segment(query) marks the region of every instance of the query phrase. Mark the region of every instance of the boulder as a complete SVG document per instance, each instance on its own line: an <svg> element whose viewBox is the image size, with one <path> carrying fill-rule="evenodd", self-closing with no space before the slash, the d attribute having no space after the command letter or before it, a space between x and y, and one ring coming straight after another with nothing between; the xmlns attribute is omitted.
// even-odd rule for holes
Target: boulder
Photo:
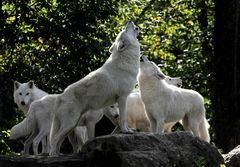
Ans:
<svg viewBox="0 0 240 167"><path fill-rule="evenodd" d="M169 167L174 166L182 167L203 166L219 166L224 163L223 157L219 153L217 149L210 144L201 140L198 138L187 132L173 132L175 133L155 134L138 133L130 134L118 134L99 137L89 141L84 145L80 154L76 155L62 155L58 157L39 156L37 157L32 156L24 157L18 157L0 156L0 167L67 167L65 166L73 167L125 167L158 167L165 166Z"/></svg>
<svg viewBox="0 0 240 167"><path fill-rule="evenodd" d="M220 164L224 164L223 158L216 148L210 144L199 139L188 132L173 132L175 133L155 134L138 133L132 134L122 134L102 136L87 142L83 147L82 151L87 155L88 164L91 166L100 166L105 167L109 166L120 167L136 167L140 166L145 167L176 166L220 166Z"/></svg>
<svg viewBox="0 0 240 167"><path fill-rule="evenodd" d="M223 155L225 162L226 166L233 167L240 167L240 145L239 145L236 147L231 151L227 154L225 154Z"/></svg>

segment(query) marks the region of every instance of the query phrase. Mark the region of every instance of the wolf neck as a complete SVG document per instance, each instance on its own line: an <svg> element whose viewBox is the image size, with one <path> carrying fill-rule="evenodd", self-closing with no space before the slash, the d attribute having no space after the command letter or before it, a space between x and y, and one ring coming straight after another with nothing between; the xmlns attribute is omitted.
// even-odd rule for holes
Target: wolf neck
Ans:
<svg viewBox="0 0 240 167"><path fill-rule="evenodd" d="M132 46L132 48L125 51L119 52L115 51L114 54L113 52L109 58L106 63L108 64L112 64L107 62L114 61L117 63L112 63L116 66L124 71L127 71L131 73L134 72L134 75L137 75L140 63L140 47L138 46Z"/></svg>
<svg viewBox="0 0 240 167"><path fill-rule="evenodd" d="M45 96L49 94L44 91L36 87L35 86L33 93L33 97L29 100L31 100L31 103L36 100L40 99Z"/></svg>
<svg viewBox="0 0 240 167"><path fill-rule="evenodd" d="M152 76L144 76L140 74L138 80L139 78L139 82L140 90L143 91L147 91L149 94L149 91L154 91L151 93L155 93L156 91L156 87L157 89L158 93L159 91L162 92L163 95L164 93L167 89L166 90L167 84L165 80L160 80Z"/></svg>
<svg viewBox="0 0 240 167"><path fill-rule="evenodd" d="M157 81L156 83L155 79L151 78L150 77L141 75L141 72L138 78L138 79L140 90L143 94L145 91L148 95L149 93L153 94L151 92L153 91L154 94L154 90L156 89L154 89L157 85Z"/></svg>

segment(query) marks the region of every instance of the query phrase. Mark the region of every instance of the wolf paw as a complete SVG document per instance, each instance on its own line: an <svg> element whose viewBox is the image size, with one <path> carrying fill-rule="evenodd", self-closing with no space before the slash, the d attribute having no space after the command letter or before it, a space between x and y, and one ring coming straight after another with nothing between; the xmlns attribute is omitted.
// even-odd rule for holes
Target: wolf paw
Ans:
<svg viewBox="0 0 240 167"><path fill-rule="evenodd" d="M57 153L52 152L52 154L50 151L49 156L52 157L59 157L59 154Z"/></svg>
<svg viewBox="0 0 240 167"><path fill-rule="evenodd" d="M128 128L130 127L126 128L126 130L122 130L121 133L128 134L132 134L136 132L137 132L137 130L133 128Z"/></svg>

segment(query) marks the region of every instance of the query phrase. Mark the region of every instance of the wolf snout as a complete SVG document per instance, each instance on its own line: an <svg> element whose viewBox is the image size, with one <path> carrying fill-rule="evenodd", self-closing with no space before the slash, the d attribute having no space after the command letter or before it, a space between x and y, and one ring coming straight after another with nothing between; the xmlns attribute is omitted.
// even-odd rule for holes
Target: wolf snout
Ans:
<svg viewBox="0 0 240 167"><path fill-rule="evenodd" d="M129 21L126 26L126 28L127 32L131 33L137 33L139 30L137 30L137 32L136 31L135 27L136 29L137 27L136 28L133 22L131 21Z"/></svg>
<svg viewBox="0 0 240 167"><path fill-rule="evenodd" d="M119 116L119 114L116 114L114 117L116 120Z"/></svg>
<svg viewBox="0 0 240 167"><path fill-rule="evenodd" d="M21 101L21 105L25 105L25 102L23 101Z"/></svg>
<svg viewBox="0 0 240 167"><path fill-rule="evenodd" d="M127 26L127 27L131 27L134 28L134 23L132 21L128 21Z"/></svg>

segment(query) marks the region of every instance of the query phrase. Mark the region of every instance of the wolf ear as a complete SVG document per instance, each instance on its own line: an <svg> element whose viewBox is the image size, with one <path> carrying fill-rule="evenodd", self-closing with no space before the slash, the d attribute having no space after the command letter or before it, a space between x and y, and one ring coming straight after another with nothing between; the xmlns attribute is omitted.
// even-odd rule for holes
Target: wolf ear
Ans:
<svg viewBox="0 0 240 167"><path fill-rule="evenodd" d="M165 76L161 71L156 71L155 75L157 79L158 78L160 80L162 80L168 77L169 76ZM171 78L170 76L169 78Z"/></svg>
<svg viewBox="0 0 240 167"><path fill-rule="evenodd" d="M14 81L14 90L16 90L20 87L20 83L18 81Z"/></svg>
<svg viewBox="0 0 240 167"><path fill-rule="evenodd" d="M158 78L160 80L162 80L166 78L165 76L159 73L158 73L155 75L157 79Z"/></svg>
<svg viewBox="0 0 240 167"><path fill-rule="evenodd" d="M109 52L112 53L115 45L115 42L114 42L109 49Z"/></svg>
<svg viewBox="0 0 240 167"><path fill-rule="evenodd" d="M117 50L121 52L121 51L125 50L126 46L126 43L123 41L119 41L117 44Z"/></svg>
<svg viewBox="0 0 240 167"><path fill-rule="evenodd" d="M34 85L34 80L33 82L32 80L28 82L29 89L30 87L32 89Z"/></svg>

